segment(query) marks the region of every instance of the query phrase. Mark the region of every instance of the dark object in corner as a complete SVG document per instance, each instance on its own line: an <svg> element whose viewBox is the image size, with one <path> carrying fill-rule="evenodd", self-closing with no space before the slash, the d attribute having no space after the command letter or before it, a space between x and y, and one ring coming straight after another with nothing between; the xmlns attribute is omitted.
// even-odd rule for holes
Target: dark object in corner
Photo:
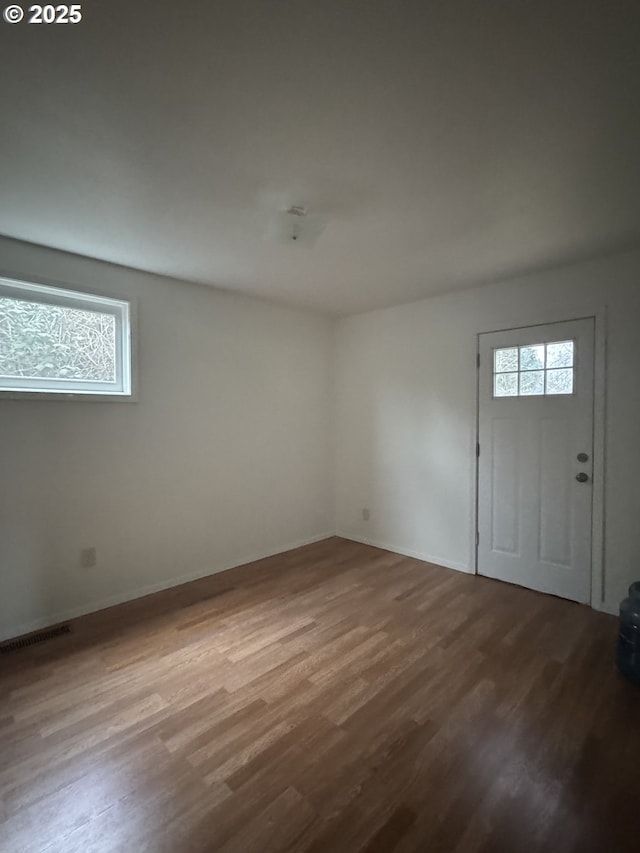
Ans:
<svg viewBox="0 0 640 853"><path fill-rule="evenodd" d="M640 581L632 584L629 588L629 597L622 601L620 607L620 617L617 656L617 666L622 675L632 682L640 685Z"/></svg>

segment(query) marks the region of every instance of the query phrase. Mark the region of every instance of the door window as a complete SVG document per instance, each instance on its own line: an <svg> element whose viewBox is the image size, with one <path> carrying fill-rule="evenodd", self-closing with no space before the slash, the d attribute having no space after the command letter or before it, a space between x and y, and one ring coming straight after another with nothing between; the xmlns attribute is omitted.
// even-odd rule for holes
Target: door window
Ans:
<svg viewBox="0 0 640 853"><path fill-rule="evenodd" d="M493 371L493 394L494 398L553 395L571 395L574 389L574 361L575 351L574 340L565 340L523 346L498 348L494 349Z"/></svg>

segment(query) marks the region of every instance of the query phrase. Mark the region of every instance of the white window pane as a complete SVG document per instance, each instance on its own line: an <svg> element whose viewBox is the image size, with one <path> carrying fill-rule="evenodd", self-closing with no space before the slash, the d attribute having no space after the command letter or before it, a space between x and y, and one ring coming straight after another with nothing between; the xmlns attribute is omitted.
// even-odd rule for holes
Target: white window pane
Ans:
<svg viewBox="0 0 640 853"><path fill-rule="evenodd" d="M544 393L544 371L532 371L528 372L524 372L520 374L520 396L543 395Z"/></svg>
<svg viewBox="0 0 640 853"><path fill-rule="evenodd" d="M574 345L573 341L564 341L562 342L556 342L547 344L547 359L546 366L550 368L573 367Z"/></svg>
<svg viewBox="0 0 640 853"><path fill-rule="evenodd" d="M502 373L494 375L494 396L499 397L518 396L518 373Z"/></svg>
<svg viewBox="0 0 640 853"><path fill-rule="evenodd" d="M545 365L545 347L543 343L538 345L526 346L520 347L520 370L536 370L543 369Z"/></svg>
<svg viewBox="0 0 640 853"><path fill-rule="evenodd" d="M515 347L508 348L496 349L494 356L494 372L499 373L517 371L518 369L518 348Z"/></svg>
<svg viewBox="0 0 640 853"><path fill-rule="evenodd" d="M68 380L116 383L116 322L113 314L5 297L0 297L0 375L7 378L45 378L51 380Z"/></svg>
<svg viewBox="0 0 640 853"><path fill-rule="evenodd" d="M546 394L569 394L573 393L573 368L568 369L554 369L546 371Z"/></svg>

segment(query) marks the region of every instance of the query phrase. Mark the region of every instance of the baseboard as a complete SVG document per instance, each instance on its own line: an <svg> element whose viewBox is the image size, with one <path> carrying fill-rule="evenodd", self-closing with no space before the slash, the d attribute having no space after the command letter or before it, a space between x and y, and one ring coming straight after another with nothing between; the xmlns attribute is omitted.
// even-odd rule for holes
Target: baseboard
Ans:
<svg viewBox="0 0 640 853"><path fill-rule="evenodd" d="M348 540L368 545L417 559L426 562L465 573L474 574L474 571L464 564L452 562L439 557L408 549L399 546L368 538L355 536L352 534L341 531L337 531L334 535Z"/></svg>
<svg viewBox="0 0 640 853"><path fill-rule="evenodd" d="M214 568L209 567L122 593L96 600L80 606L57 612L48 616L10 627L7 631L0 630L0 641L11 639L76 618L92 613L192 581L217 574L242 565L278 555L335 536L335 532L327 532L293 542L274 550L253 554L227 564L223 564Z"/></svg>

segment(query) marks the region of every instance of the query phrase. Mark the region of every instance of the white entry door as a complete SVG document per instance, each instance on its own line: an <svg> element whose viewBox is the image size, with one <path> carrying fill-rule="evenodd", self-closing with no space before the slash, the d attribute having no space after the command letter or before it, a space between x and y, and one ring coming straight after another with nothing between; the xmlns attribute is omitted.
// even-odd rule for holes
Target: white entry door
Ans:
<svg viewBox="0 0 640 853"><path fill-rule="evenodd" d="M479 335L478 573L584 603L590 601L591 555L594 350L594 319L584 319Z"/></svg>

